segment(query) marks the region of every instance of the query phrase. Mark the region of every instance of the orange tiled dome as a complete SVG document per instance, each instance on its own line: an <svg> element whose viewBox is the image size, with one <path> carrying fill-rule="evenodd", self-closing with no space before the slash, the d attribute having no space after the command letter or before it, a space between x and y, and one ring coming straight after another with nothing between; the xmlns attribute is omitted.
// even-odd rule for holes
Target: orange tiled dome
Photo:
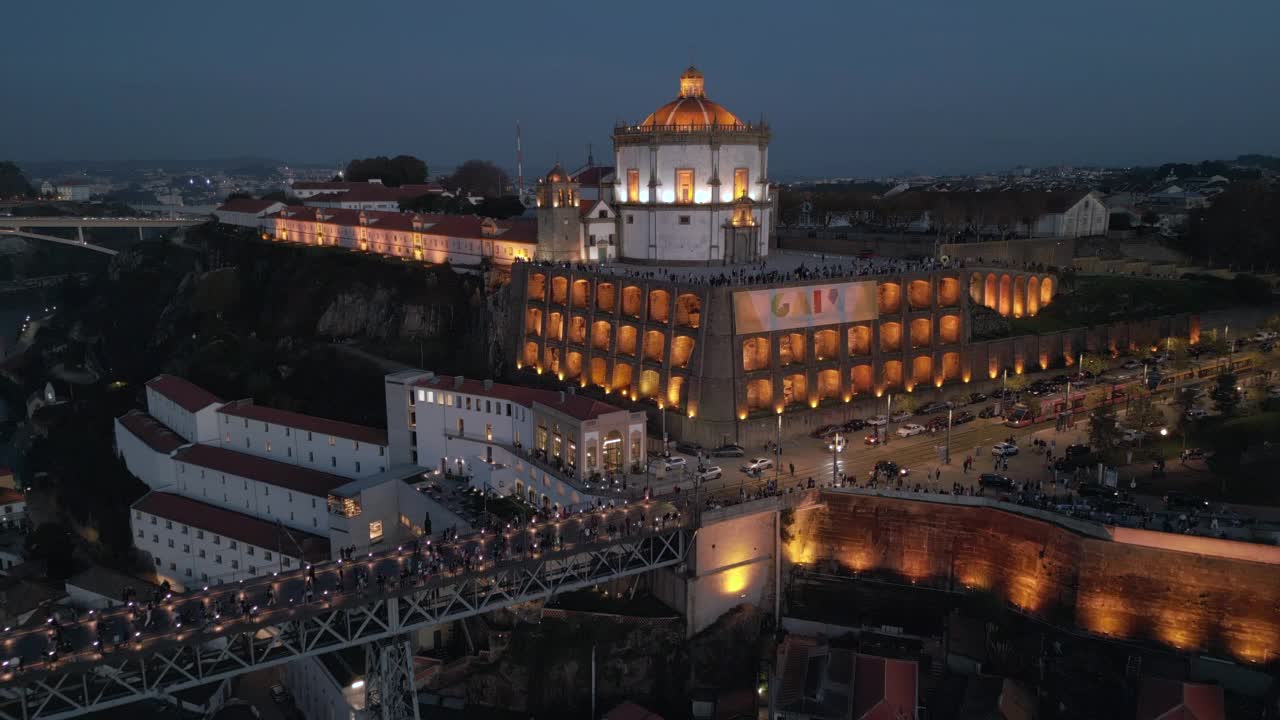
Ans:
<svg viewBox="0 0 1280 720"><path fill-rule="evenodd" d="M641 123L642 127L668 126L673 125L677 126L742 125L741 121L732 113L722 106L706 98L704 90L704 80L702 72L691 66L680 77L680 94L678 98L661 106Z"/></svg>

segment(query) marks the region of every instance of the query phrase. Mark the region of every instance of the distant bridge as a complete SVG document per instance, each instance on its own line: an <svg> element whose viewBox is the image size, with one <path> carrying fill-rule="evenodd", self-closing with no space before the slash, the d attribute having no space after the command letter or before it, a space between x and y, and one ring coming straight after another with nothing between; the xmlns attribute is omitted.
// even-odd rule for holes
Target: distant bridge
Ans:
<svg viewBox="0 0 1280 720"><path fill-rule="evenodd" d="M79 247L109 255L116 255L118 251L103 246L90 243L85 239L84 232L85 228L137 228L140 241L146 228L168 229L198 225L207 221L203 218L69 217L64 216L42 217L16 217L0 216L0 235L9 235ZM66 238L35 231L50 228L76 228L77 239Z"/></svg>
<svg viewBox="0 0 1280 720"><path fill-rule="evenodd" d="M154 606L118 607L69 622L56 616L43 624L8 630L0 639L6 661L0 671L0 720L60 720L149 698L170 696L179 691L307 657L364 644L369 664L364 680L368 706L384 718L418 718L408 634L432 626L686 562L693 522L687 517L658 522L659 504L641 503L495 534L474 534L433 548L426 542L420 554L404 548L169 596ZM358 573L370 579L366 585L356 582ZM423 573L423 562L440 572Z"/></svg>

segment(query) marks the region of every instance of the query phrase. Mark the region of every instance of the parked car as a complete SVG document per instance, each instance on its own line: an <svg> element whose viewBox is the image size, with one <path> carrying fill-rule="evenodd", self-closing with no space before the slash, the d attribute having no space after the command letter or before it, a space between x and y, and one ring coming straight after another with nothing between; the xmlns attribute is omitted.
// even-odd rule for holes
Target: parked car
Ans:
<svg viewBox="0 0 1280 720"><path fill-rule="evenodd" d="M968 400L969 404L976 404L982 402L986 400L988 396L982 393L978 392L974 392L968 396Z"/></svg>
<svg viewBox="0 0 1280 720"><path fill-rule="evenodd" d="M689 455L697 456L703 450L702 446L696 443L685 441L680 441L675 444L676 451Z"/></svg>
<svg viewBox="0 0 1280 720"><path fill-rule="evenodd" d="M1201 460L1206 458L1206 454L1204 450L1200 448L1190 448L1180 452L1180 459L1184 462L1190 460Z"/></svg>
<svg viewBox="0 0 1280 720"><path fill-rule="evenodd" d="M991 451L993 456L1005 457L1017 455L1020 450L1016 444L1007 442L1002 442L994 444Z"/></svg>
<svg viewBox="0 0 1280 720"><path fill-rule="evenodd" d="M1146 433L1141 430L1130 429L1126 428L1119 428L1120 432L1120 441L1127 443L1135 443L1146 437Z"/></svg>
<svg viewBox="0 0 1280 720"><path fill-rule="evenodd" d="M1079 444L1073 444L1065 448L1064 455L1069 458L1090 455L1092 451L1087 445Z"/></svg>
<svg viewBox="0 0 1280 720"><path fill-rule="evenodd" d="M947 416L936 416L929 419L925 424L926 429L932 432L946 429L948 424Z"/></svg>
<svg viewBox="0 0 1280 720"><path fill-rule="evenodd" d="M759 473L774 467L774 460L767 458L754 458L742 466L741 471L748 473Z"/></svg>
<svg viewBox="0 0 1280 720"><path fill-rule="evenodd" d="M999 416L994 405L989 405L980 410L978 414L978 418L994 418Z"/></svg>
<svg viewBox="0 0 1280 720"><path fill-rule="evenodd" d="M968 423L974 421L977 417L971 412L967 411L963 411L953 415L952 420L951 419L952 425L959 425Z"/></svg>
<svg viewBox="0 0 1280 720"><path fill-rule="evenodd" d="M1188 410L1186 414L1187 418L1193 420L1198 420L1207 417L1208 413L1205 409L1193 408Z"/></svg>
<svg viewBox="0 0 1280 720"><path fill-rule="evenodd" d="M1174 490L1167 493L1163 499L1167 508L1172 509L1188 509L1203 510L1208 509L1210 504L1208 500L1200 496Z"/></svg>
<svg viewBox="0 0 1280 720"><path fill-rule="evenodd" d="M1115 488L1098 483L1093 482L1091 483L1083 483L1077 486L1076 493L1082 497L1091 497L1114 498L1119 496L1119 492Z"/></svg>
<svg viewBox="0 0 1280 720"><path fill-rule="evenodd" d="M984 473L979 476L979 485L982 487L988 487L1004 489L1014 489L1014 481L1006 476L990 473Z"/></svg>
<svg viewBox="0 0 1280 720"><path fill-rule="evenodd" d="M824 425L810 432L810 437L817 439L825 439L831 435L841 430L840 426L834 425Z"/></svg>
<svg viewBox="0 0 1280 720"><path fill-rule="evenodd" d="M733 444L726 444L712 450L710 454L714 457L745 457L745 449L739 445Z"/></svg>
<svg viewBox="0 0 1280 720"><path fill-rule="evenodd" d="M718 466L710 466L699 472L694 476L698 482L704 482L719 479L722 477L723 473L722 468Z"/></svg>
<svg viewBox="0 0 1280 720"><path fill-rule="evenodd" d="M912 413L904 410L899 410L892 414L889 419L893 422L902 422L912 418Z"/></svg>
<svg viewBox="0 0 1280 720"><path fill-rule="evenodd" d="M926 428L922 425L915 423L905 423L896 430L896 434L902 437L909 437L926 432Z"/></svg>
<svg viewBox="0 0 1280 720"><path fill-rule="evenodd" d="M948 408L948 404L940 401L934 401L928 403L921 407L916 412L917 415L929 415L944 410Z"/></svg>
<svg viewBox="0 0 1280 720"><path fill-rule="evenodd" d="M877 415L869 418L865 421L867 425L875 427L880 427L888 424L889 421L887 417L883 415Z"/></svg>
<svg viewBox="0 0 1280 720"><path fill-rule="evenodd" d="M268 690L273 701L278 704L286 704L290 699L290 695L288 690L282 684L274 684Z"/></svg>
<svg viewBox="0 0 1280 720"><path fill-rule="evenodd" d="M842 430L845 432L855 432L863 429L867 426L867 422L861 419L855 418L848 421L842 425Z"/></svg>

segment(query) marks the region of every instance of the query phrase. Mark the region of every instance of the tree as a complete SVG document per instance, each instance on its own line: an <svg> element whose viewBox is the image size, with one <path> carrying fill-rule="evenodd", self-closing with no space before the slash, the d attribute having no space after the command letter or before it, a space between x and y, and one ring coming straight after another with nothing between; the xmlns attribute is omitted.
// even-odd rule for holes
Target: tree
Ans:
<svg viewBox="0 0 1280 720"><path fill-rule="evenodd" d="M1178 413L1177 423L1181 432L1185 435L1191 422L1190 411L1196 408L1201 392L1200 387L1193 385L1181 387L1175 396L1174 403Z"/></svg>
<svg viewBox="0 0 1280 720"><path fill-rule="evenodd" d="M1222 356L1228 354L1230 349L1230 345L1225 337L1215 335L1207 339L1202 339L1200 345L1204 351L1216 356Z"/></svg>
<svg viewBox="0 0 1280 720"><path fill-rule="evenodd" d="M1087 371L1092 373L1096 376L1107 368L1107 364L1102 357L1096 354L1082 354L1080 361L1080 371Z"/></svg>
<svg viewBox="0 0 1280 720"><path fill-rule="evenodd" d="M525 207L518 197L511 195L497 197L487 197L478 205L474 207L474 213L481 216L500 220L520 215L525 212Z"/></svg>
<svg viewBox="0 0 1280 720"><path fill-rule="evenodd" d="M233 191L226 196L224 202L230 202L234 200L245 199L252 199L252 195L245 191Z"/></svg>
<svg viewBox="0 0 1280 720"><path fill-rule="evenodd" d="M1141 215L1141 222L1147 226L1154 226L1159 223L1160 217L1158 213L1153 210L1148 210Z"/></svg>
<svg viewBox="0 0 1280 720"><path fill-rule="evenodd" d="M70 531L65 527L56 523L43 523L25 539L25 557L29 560L46 562L47 575L50 579L64 580L74 574L74 545Z"/></svg>
<svg viewBox="0 0 1280 720"><path fill-rule="evenodd" d="M0 161L0 198L31 197L36 193L20 169L14 162Z"/></svg>
<svg viewBox="0 0 1280 720"><path fill-rule="evenodd" d="M447 180L448 190L458 190L473 193L489 198L502 196L509 184L508 177L505 172L492 162L476 159L471 159L461 164Z"/></svg>
<svg viewBox="0 0 1280 720"><path fill-rule="evenodd" d="M1115 404L1106 403L1096 407L1090 414L1089 443L1100 455L1110 453L1116 446L1120 438L1120 433Z"/></svg>
<svg viewBox="0 0 1280 720"><path fill-rule="evenodd" d="M1029 382L1026 374L1016 373L1008 376L1003 385L1009 390L1015 392L1020 392L1025 389Z"/></svg>
<svg viewBox="0 0 1280 720"><path fill-rule="evenodd" d="M262 195L260 199L270 201L282 202L286 204L293 205L300 204L300 200L295 196L289 194L283 190L275 190Z"/></svg>
<svg viewBox="0 0 1280 720"><path fill-rule="evenodd" d="M898 394L891 403L893 411L901 411L912 412L916 409L917 405L915 397L909 394Z"/></svg>
<svg viewBox="0 0 1280 720"><path fill-rule="evenodd" d="M1154 403L1150 392L1144 389L1135 391L1127 415L1130 424L1137 429L1162 426L1166 421L1162 411Z"/></svg>
<svg viewBox="0 0 1280 720"><path fill-rule="evenodd" d="M422 184L426 182L427 174L427 166L425 162L415 157L407 155L398 155L392 158L384 156L352 160L348 164L344 173L344 179L351 182L366 182L370 180L380 180L384 186L395 187L407 184Z"/></svg>
<svg viewBox="0 0 1280 720"><path fill-rule="evenodd" d="M1209 393L1216 409L1223 415L1229 417L1234 415L1240 403L1240 393L1237 387L1237 375L1233 372L1227 371L1218 375L1214 387Z"/></svg>

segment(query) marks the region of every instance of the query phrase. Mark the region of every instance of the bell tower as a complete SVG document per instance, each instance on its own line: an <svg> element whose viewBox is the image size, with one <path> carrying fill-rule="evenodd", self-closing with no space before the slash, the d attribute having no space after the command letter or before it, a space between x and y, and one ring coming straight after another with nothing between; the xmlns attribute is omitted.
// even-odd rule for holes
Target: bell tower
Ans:
<svg viewBox="0 0 1280 720"><path fill-rule="evenodd" d="M557 163L547 175L538 181L537 198L538 241L536 255L537 259L555 261L579 261L582 257L582 226L580 209L579 185L569 177Z"/></svg>

